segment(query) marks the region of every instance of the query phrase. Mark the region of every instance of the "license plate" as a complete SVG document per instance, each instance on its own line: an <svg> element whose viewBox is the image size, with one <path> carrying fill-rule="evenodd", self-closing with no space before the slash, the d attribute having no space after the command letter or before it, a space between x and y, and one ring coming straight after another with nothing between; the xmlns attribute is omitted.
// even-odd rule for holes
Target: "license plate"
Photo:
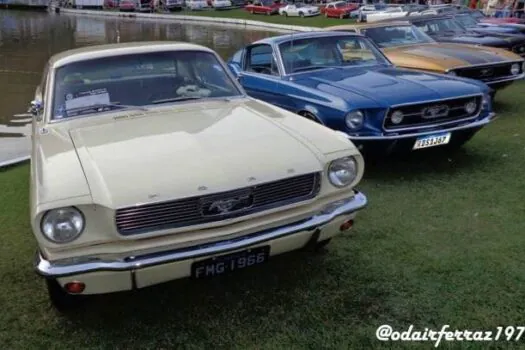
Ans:
<svg viewBox="0 0 525 350"><path fill-rule="evenodd" d="M418 138L415 143L413 149L419 149L433 147L442 145L450 143L449 142L451 137L451 133L441 133L443 134L438 134L430 135Z"/></svg>
<svg viewBox="0 0 525 350"><path fill-rule="evenodd" d="M194 262L191 269L193 278L203 278L212 277L225 274L234 271L243 269L264 263L268 260L270 250L270 246L263 246L225 255L220 256L200 261Z"/></svg>

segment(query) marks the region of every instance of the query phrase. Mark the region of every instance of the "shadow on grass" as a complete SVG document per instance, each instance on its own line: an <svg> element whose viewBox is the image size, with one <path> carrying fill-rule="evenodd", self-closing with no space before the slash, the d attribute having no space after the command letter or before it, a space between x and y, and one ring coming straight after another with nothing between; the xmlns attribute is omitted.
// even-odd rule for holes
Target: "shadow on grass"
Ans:
<svg viewBox="0 0 525 350"><path fill-rule="evenodd" d="M298 251L275 257L266 264L235 273L210 279L198 280L184 279L134 291L96 296L87 299L84 307L64 315L61 321L82 330L88 337L107 338L112 343L128 342L131 334L143 344L149 341L159 344L167 336L156 332L170 332L172 338L184 335L194 341L200 338L200 344L216 344L215 334L222 338L232 336L240 329L248 333L271 337L272 333L282 331L286 323L292 322L307 327L317 327L318 317L337 318L342 304L346 310L342 314L354 313L350 316L357 319L376 317L382 308L385 292L376 288L380 283L374 282L364 268L356 268L356 263L342 254L337 254L337 248L332 247L317 253ZM339 296L335 299L326 294L326 290L337 290L342 273L346 283L353 280L351 289L337 292ZM219 327L215 333L213 327Z"/></svg>

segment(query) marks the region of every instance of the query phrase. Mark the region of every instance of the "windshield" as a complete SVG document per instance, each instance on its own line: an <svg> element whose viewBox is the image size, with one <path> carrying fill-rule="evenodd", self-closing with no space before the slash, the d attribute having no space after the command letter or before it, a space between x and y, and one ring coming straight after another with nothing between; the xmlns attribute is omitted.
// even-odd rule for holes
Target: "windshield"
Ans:
<svg viewBox="0 0 525 350"><path fill-rule="evenodd" d="M465 15L460 15L456 16L456 20L462 25L465 27L474 27L478 25L477 21L471 16L467 14L463 14Z"/></svg>
<svg viewBox="0 0 525 350"><path fill-rule="evenodd" d="M433 19L425 21L419 21L412 23L417 27L424 31L425 33L429 33L431 34L435 33L450 32L462 32L465 30L457 22L450 18L441 18L437 19Z"/></svg>
<svg viewBox="0 0 525 350"><path fill-rule="evenodd" d="M279 45L280 52L285 68L286 74L331 67L373 65L390 63L383 55L368 39L356 36L335 35L333 36L315 37L288 41Z"/></svg>
<svg viewBox="0 0 525 350"><path fill-rule="evenodd" d="M380 47L394 47L403 45L407 45L427 43L433 43L435 41L415 26L404 25L406 26L398 26L382 27L370 28L361 30L361 33L369 37Z"/></svg>
<svg viewBox="0 0 525 350"><path fill-rule="evenodd" d="M143 106L186 99L225 97L242 95L213 53L199 51L165 51L159 52L113 56L71 63L57 69L55 76L53 111L52 119L59 119L87 114L104 112L115 108Z"/></svg>

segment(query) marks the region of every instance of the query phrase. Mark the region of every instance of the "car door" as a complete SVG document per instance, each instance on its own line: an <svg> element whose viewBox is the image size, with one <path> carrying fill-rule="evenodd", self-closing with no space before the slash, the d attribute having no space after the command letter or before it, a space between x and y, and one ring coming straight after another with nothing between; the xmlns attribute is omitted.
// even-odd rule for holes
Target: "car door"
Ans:
<svg viewBox="0 0 525 350"><path fill-rule="evenodd" d="M271 45L267 44L256 44L248 47L245 51L242 64L242 71L238 79L241 84L249 95L253 97L267 102L276 104L277 100L276 92L278 83L280 80L280 76Z"/></svg>

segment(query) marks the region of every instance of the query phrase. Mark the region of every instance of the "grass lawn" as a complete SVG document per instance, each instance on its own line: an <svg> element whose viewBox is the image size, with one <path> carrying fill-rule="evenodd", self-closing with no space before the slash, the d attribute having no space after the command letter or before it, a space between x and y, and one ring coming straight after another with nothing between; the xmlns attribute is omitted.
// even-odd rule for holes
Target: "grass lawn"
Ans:
<svg viewBox="0 0 525 350"><path fill-rule="evenodd" d="M0 247L0 343L2 349L67 348L120 349L142 348L171 349L178 347L190 349L301 349L402 347L408 343L381 343L374 337L378 325L389 324L400 331L412 324L421 331L426 327L438 329L445 323L456 329L495 330L497 326L524 325L525 305L525 260L522 249L525 245L524 203L525 110L520 105L525 83L521 82L503 91L497 98L496 108L500 118L481 131L458 154L424 153L400 160L387 160L367 165L365 179L360 187L369 197L370 206L360 214L353 233L337 237L322 254L298 252L276 258L264 266L208 281L181 280L134 292L95 297L86 308L68 316L57 315L49 305L43 281L32 271L32 258L36 247L28 221L28 165L16 166L0 172L0 231L2 243ZM496 343L461 343L464 348L485 348ZM461 345L443 342L442 348ZM506 341L499 341L498 346L507 346Z"/></svg>
<svg viewBox="0 0 525 350"><path fill-rule="evenodd" d="M271 16L259 14L252 14L243 9L233 9L229 10L221 10L217 11L215 10L193 11L186 10L179 12L174 12L174 14L180 14L196 16L219 17L223 17L259 21L281 24L294 25L325 27L338 25L342 25L346 23L355 23L354 19L325 18L324 15L317 15L319 16L301 18L299 17L287 17L276 14Z"/></svg>

